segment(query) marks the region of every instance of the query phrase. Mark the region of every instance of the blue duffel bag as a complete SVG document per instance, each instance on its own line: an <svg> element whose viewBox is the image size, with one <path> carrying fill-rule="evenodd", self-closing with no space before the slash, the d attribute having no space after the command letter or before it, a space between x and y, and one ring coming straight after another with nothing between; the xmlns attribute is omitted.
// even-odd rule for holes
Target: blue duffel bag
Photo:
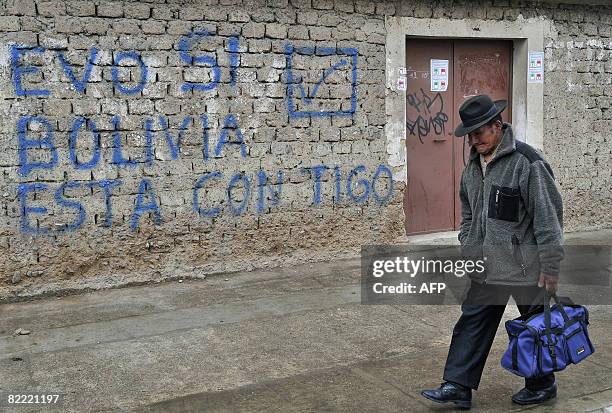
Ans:
<svg viewBox="0 0 612 413"><path fill-rule="evenodd" d="M530 378L541 376L564 369L569 363L577 364L595 351L588 334L589 315L586 307L570 303L561 303L558 296L545 294L544 311L528 313L515 319L506 321L505 326L510 340L508 348L502 358L501 363L502 367L519 376ZM551 296L555 302L551 309L550 302Z"/></svg>

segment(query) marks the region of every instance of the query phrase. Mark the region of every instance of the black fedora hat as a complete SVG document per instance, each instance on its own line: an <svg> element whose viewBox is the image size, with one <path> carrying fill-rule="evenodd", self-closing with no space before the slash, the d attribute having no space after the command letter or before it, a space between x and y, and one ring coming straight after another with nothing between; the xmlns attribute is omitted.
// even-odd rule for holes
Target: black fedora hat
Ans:
<svg viewBox="0 0 612 413"><path fill-rule="evenodd" d="M462 104L459 110L459 113L462 123L457 126L454 133L457 136L464 136L488 122L503 111L507 106L507 100L498 100L494 102L488 95L478 95L469 98Z"/></svg>

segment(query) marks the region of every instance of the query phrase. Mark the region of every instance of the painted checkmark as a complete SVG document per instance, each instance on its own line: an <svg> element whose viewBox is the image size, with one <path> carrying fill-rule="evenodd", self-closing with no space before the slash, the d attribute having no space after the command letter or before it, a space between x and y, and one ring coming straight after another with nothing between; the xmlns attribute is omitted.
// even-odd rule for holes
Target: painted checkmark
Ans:
<svg viewBox="0 0 612 413"><path fill-rule="evenodd" d="M310 95L307 94L303 84L302 79L300 79L299 84L300 93L304 103L308 104L312 103L312 99L317 95L318 90L320 86L325 80L328 77L336 70L344 66L348 65L348 61L342 58L340 61L324 71L323 75L315 85L312 91L312 94Z"/></svg>

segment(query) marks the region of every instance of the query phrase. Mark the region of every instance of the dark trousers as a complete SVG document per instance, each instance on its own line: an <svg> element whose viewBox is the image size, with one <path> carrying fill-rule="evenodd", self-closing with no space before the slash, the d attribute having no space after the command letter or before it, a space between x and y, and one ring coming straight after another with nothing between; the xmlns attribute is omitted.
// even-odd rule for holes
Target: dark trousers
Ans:
<svg viewBox="0 0 612 413"><path fill-rule="evenodd" d="M483 370L498 327L502 318L508 299L512 294L521 315L528 312L532 303L536 305L532 309L543 310L543 295L544 289L540 287L485 285L472 281L467 295L461 307L462 313L453 330L451 343L444 371L443 379L463 385L476 390L480 382ZM525 384L528 389L533 390L541 389L550 386L554 381L554 373L536 378L526 379Z"/></svg>

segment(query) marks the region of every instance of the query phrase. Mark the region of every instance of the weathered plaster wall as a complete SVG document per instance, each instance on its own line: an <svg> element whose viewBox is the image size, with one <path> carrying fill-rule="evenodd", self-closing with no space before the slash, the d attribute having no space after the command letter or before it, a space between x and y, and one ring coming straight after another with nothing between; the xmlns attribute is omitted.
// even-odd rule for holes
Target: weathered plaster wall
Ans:
<svg viewBox="0 0 612 413"><path fill-rule="evenodd" d="M565 213L564 220L566 228L573 230L608 227L612 225L612 6L587 8L580 7L555 10L552 14L558 35L547 40L545 46L545 58L547 74L544 91L544 151L554 168L564 196Z"/></svg>
<svg viewBox="0 0 612 413"><path fill-rule="evenodd" d="M12 0L0 3L0 208L1 297L71 288L98 287L267 266L355 254L363 243L394 241L403 232L402 181L391 181L385 130L385 16L472 18L498 20L546 16L558 31L546 41L545 128L544 147L565 193L567 228L611 225L610 97L612 12L610 8L542 5L519 2L419 2L211 0L207 1L66 1Z"/></svg>

